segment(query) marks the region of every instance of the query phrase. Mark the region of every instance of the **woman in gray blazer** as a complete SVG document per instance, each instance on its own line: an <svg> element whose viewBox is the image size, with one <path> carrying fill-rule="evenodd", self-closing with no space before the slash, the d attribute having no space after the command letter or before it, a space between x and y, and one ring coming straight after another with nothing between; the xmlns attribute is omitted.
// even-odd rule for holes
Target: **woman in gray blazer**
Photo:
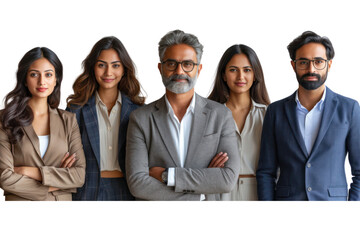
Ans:
<svg viewBox="0 0 360 240"><path fill-rule="evenodd" d="M37 47L26 53L19 63L17 74L17 83L14 89L5 97L5 107L0 114L1 121L0 130L0 182L4 192L5 200L71 200L71 193L75 192L77 188L83 185L85 177L85 159L80 134L75 115L57 108L60 101L60 89L62 78L62 65L56 54L49 49Z"/></svg>
<svg viewBox="0 0 360 240"><path fill-rule="evenodd" d="M262 68L260 62L254 50L247 46L241 44L239 45L234 45L227 49L223 55L219 63L216 76L213 90L209 97L209 99L225 104L232 112L237 133L238 147L241 156L239 160L241 168L239 177L234 189L229 193L221 195L221 200L257 200L257 187L255 175L257 168L260 150L260 143L263 121L267 106L270 102L266 88Z"/></svg>

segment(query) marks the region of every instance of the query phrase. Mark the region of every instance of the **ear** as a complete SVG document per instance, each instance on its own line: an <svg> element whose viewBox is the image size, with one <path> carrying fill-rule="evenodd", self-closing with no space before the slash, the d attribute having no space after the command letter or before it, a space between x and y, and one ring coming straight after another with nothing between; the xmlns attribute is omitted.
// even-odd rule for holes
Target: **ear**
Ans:
<svg viewBox="0 0 360 240"><path fill-rule="evenodd" d="M202 65L201 63L198 67L198 76L199 76L202 69Z"/></svg>
<svg viewBox="0 0 360 240"><path fill-rule="evenodd" d="M329 60L328 65L328 70L329 72L332 65L332 60Z"/></svg>
<svg viewBox="0 0 360 240"><path fill-rule="evenodd" d="M162 73L162 64L160 63L158 63L158 68L161 75Z"/></svg>
<svg viewBox="0 0 360 240"><path fill-rule="evenodd" d="M296 68L295 64L296 63L292 60L291 59L291 64L294 71L296 72L295 66Z"/></svg>

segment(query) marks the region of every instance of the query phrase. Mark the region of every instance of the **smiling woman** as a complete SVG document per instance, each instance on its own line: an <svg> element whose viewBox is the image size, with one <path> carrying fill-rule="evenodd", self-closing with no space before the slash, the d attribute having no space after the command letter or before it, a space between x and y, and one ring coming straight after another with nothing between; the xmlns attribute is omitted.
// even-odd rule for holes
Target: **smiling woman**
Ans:
<svg viewBox="0 0 360 240"><path fill-rule="evenodd" d="M62 64L54 52L47 48L34 48L25 54L19 63L16 87L5 97L5 108L0 113L1 118L0 133L0 164L1 186L4 190L5 200L71 200L71 193L83 184L85 175L85 160L76 120L74 115L57 108L60 101L60 87L62 79Z"/></svg>
<svg viewBox="0 0 360 240"><path fill-rule="evenodd" d="M127 51L119 39L115 37L105 37L96 43L89 54L83 62L84 70L82 74L75 80L73 87L75 93L68 97L68 106L67 110L76 113L78 122L82 133L82 139L84 146L87 164L86 180L84 185L73 197L74 200L132 200L134 199L129 190L124 176L125 170L125 156L126 134L129 116L132 111L144 104L145 98L140 95L140 84L135 75L135 67Z"/></svg>

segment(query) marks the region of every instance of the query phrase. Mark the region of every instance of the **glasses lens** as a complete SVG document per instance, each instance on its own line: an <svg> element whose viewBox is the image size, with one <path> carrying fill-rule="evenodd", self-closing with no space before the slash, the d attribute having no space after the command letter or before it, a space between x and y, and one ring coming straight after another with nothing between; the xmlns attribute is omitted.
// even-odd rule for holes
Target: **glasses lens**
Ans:
<svg viewBox="0 0 360 240"><path fill-rule="evenodd" d="M182 67L184 71L188 72L192 71L194 67L194 63L191 61L183 61L182 63Z"/></svg>
<svg viewBox="0 0 360 240"><path fill-rule="evenodd" d="M324 69L326 65L326 61L322 59L318 59L313 61L314 63L314 67L319 70L320 70Z"/></svg>
<svg viewBox="0 0 360 240"><path fill-rule="evenodd" d="M165 66L167 69L168 70L172 71L176 69L177 67L177 62L173 60L168 60L165 62Z"/></svg>
<svg viewBox="0 0 360 240"><path fill-rule="evenodd" d="M308 69L310 61L309 60L305 60L306 59L302 60L297 60L296 63L296 67L299 69L303 69L301 70L305 69Z"/></svg>

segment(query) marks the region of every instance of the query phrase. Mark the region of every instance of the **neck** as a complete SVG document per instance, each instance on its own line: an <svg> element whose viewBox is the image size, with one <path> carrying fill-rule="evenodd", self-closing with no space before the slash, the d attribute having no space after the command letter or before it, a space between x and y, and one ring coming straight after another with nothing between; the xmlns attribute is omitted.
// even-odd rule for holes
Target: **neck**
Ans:
<svg viewBox="0 0 360 240"><path fill-rule="evenodd" d="M28 103L28 104L32 110L34 115L38 115L47 114L48 112L48 107L47 98L31 98Z"/></svg>
<svg viewBox="0 0 360 240"><path fill-rule="evenodd" d="M232 92L230 92L230 95L228 100L226 103L227 107L228 106L230 105L233 109L238 109L240 110L250 108L252 103L249 90L247 92L239 94L235 94Z"/></svg>
<svg viewBox="0 0 360 240"><path fill-rule="evenodd" d="M194 96L194 88L185 93L179 94L174 93L166 89L166 96L175 114L179 120L180 122L184 115L185 115L186 111L190 104L193 96Z"/></svg>
<svg viewBox="0 0 360 240"><path fill-rule="evenodd" d="M107 89L99 88L98 91L99 96L102 102L107 106L108 110L111 110L112 108L115 104L118 97L118 91L120 91L116 88L117 89Z"/></svg>
<svg viewBox="0 0 360 240"><path fill-rule="evenodd" d="M309 111L311 111L311 110L320 100L321 99L325 89L325 84L324 84L317 89L313 90L308 90L304 88L301 86L299 86L298 93L298 97L301 104Z"/></svg>

